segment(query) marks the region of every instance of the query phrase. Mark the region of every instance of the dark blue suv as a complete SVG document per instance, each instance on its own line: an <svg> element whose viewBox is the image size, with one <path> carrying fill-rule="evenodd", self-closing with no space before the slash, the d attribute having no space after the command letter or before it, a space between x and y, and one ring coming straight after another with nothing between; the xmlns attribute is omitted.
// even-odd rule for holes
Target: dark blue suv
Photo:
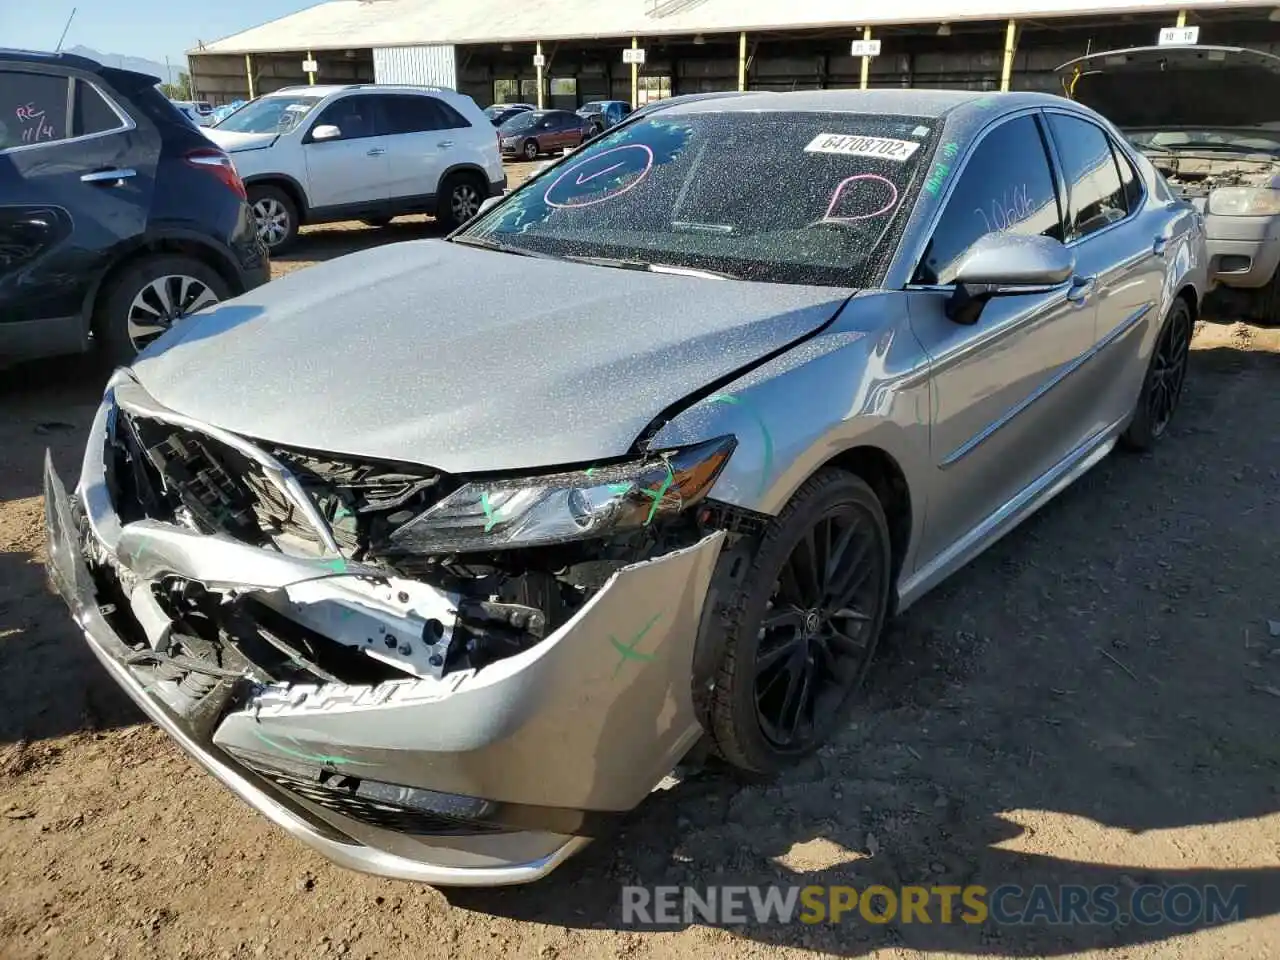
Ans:
<svg viewBox="0 0 1280 960"><path fill-rule="evenodd" d="M108 67L82 57L0 49L0 366L27 359L86 351L92 344L114 363L127 363L140 348L190 313L266 282L270 264L245 199L245 189L230 158L192 125L157 89L158 78Z"/></svg>

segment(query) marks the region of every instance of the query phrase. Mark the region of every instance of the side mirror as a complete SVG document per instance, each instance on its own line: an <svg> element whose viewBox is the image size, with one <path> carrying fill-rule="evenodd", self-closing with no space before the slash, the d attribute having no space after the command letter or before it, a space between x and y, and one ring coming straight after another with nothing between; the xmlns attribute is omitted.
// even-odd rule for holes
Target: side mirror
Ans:
<svg viewBox="0 0 1280 960"><path fill-rule="evenodd" d="M477 212L476 217L482 215L495 206L503 199L503 196L491 196L483 200Z"/></svg>
<svg viewBox="0 0 1280 960"><path fill-rule="evenodd" d="M317 126L312 130L311 139L318 142L332 140L341 138L342 132L338 126L330 124L323 124Z"/></svg>
<svg viewBox="0 0 1280 960"><path fill-rule="evenodd" d="M954 293L946 306L947 318L962 324L976 323L987 301L993 297L1047 292L1067 282L1075 272L1074 254L1060 241L1045 236L1021 236L1001 232L983 235L964 254L956 273Z"/></svg>

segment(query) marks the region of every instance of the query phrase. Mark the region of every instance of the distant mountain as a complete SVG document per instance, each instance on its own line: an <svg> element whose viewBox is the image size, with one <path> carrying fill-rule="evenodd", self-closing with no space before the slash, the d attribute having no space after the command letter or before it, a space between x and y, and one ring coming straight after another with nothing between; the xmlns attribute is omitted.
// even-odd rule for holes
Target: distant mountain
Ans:
<svg viewBox="0 0 1280 960"><path fill-rule="evenodd" d="M66 48L65 52L89 58L109 66L138 72L158 77L164 82L169 82L169 73L164 63L141 58L111 53L105 53L80 45ZM186 57L176 57L171 59L170 65L175 83L179 73L187 70Z"/></svg>

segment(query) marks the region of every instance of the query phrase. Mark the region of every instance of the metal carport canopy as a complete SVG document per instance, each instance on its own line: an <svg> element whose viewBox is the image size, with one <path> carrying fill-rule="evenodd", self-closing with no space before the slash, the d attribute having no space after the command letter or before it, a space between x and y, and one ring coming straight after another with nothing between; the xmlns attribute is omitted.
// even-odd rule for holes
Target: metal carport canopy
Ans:
<svg viewBox="0 0 1280 960"><path fill-rule="evenodd" d="M192 54L236 54L299 50L327 50L431 44L470 44L751 32L903 24L1143 13L1197 9L1266 8L1273 5L1244 0L993 0L982 10L966 0L899 0L891 4L876 0L642 0L333 0L188 51Z"/></svg>

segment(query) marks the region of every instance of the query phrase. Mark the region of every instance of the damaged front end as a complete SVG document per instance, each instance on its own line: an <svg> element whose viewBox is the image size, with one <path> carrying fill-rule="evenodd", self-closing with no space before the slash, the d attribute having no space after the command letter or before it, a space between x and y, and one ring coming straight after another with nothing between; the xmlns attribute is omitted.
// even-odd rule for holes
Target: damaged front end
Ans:
<svg viewBox="0 0 1280 960"><path fill-rule="evenodd" d="M691 666L704 598L725 535L706 496L736 446L731 436L618 463L535 477L450 476L419 465L382 463L326 452L290 449L228 433L157 405L128 375L117 374L95 422L76 495L68 498L50 465L46 472L51 577L103 662L129 692L212 772L278 823L338 861L362 870L441 883L507 883L540 877L590 835L596 814L629 810L670 770L700 734L691 699Z"/></svg>

